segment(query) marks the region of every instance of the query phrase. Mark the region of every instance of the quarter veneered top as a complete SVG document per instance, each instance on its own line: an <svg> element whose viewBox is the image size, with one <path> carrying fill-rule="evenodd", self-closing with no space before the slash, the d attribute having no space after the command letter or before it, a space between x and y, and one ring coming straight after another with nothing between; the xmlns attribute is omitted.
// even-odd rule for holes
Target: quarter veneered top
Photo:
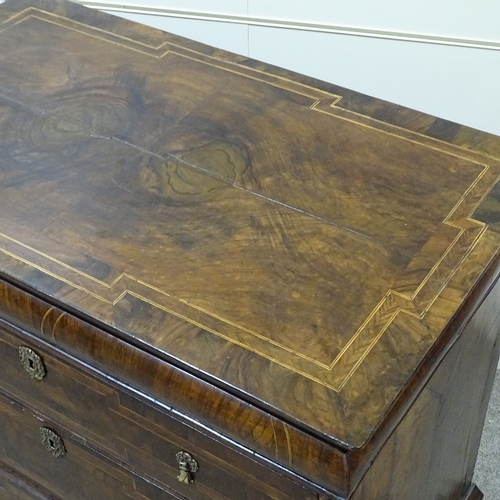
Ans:
<svg viewBox="0 0 500 500"><path fill-rule="evenodd" d="M353 93L301 78L147 28L60 2L41 2L39 8L25 1L6 4L0 29L0 241L2 272L17 278L167 357L172 357L296 423L347 445L360 446L367 439L498 249L499 234L487 226L499 222L495 188L500 166L488 152L472 151L353 111Z"/></svg>

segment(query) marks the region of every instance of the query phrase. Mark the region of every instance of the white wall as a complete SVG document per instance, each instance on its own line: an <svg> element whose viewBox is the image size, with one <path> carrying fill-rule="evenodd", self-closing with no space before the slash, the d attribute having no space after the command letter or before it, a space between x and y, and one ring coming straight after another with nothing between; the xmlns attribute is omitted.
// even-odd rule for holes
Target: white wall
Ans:
<svg viewBox="0 0 500 500"><path fill-rule="evenodd" d="M76 0L88 6L94 6L118 15L274 64L451 120L500 135L500 2L496 0L417 0L402 2L398 0L351 0L310 0L303 2L287 0L132 0Z"/></svg>

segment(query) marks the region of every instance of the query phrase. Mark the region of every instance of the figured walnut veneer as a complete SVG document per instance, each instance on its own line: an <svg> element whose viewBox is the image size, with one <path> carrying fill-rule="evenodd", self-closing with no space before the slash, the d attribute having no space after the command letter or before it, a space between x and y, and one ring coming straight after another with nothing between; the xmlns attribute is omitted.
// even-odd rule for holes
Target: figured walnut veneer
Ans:
<svg viewBox="0 0 500 500"><path fill-rule="evenodd" d="M285 495L335 494L345 497L372 491L370 463L400 462L401 447L389 453L392 441L413 443L419 440L399 430L411 427L412 412L420 408L431 433L438 432L437 416L424 401L427 384L439 384L451 374L472 393L490 376L497 352L484 338L475 355L486 355L473 388L454 371L451 345L466 342L464 333L498 278L500 206L500 139L349 91L60 0L9 0L0 9L0 266L0 310L6 329L22 328L48 342L41 350L60 349L93 369L182 412L262 458L288 470L282 474L308 486ZM80 409L62 425L78 435L93 434L96 447L125 465L133 454L109 447L102 437L119 431L117 443L130 431L77 421ZM62 418L44 398L33 400L18 387L18 397L56 420ZM149 469L146 457L134 466L174 491L176 484ZM498 315L493 307L479 331L497 333ZM101 404L120 421L120 392ZM480 425L483 414L465 421L463 435ZM3 389L16 398L16 383L5 373ZM452 385L445 385L442 398L455 401ZM455 467L469 472L472 455ZM227 498L214 485L207 497ZM249 481L248 499L260 496ZM272 478L275 497L284 486ZM77 376L65 389L76 393ZM93 387L92 374L82 386ZM447 358L448 370L438 368Z"/></svg>

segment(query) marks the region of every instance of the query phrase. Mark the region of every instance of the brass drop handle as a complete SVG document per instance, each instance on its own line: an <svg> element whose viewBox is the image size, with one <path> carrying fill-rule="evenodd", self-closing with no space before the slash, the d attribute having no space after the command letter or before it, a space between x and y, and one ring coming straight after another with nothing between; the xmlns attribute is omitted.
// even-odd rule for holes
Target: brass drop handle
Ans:
<svg viewBox="0 0 500 500"><path fill-rule="evenodd" d="M61 438L55 432L48 428L44 427L40 427L41 440L46 449L51 452L54 457L58 458L63 456L67 453L63 442Z"/></svg>
<svg viewBox="0 0 500 500"><path fill-rule="evenodd" d="M19 359L22 366L30 375L34 379L38 381L42 380L46 376L47 372L42 360L33 350L27 347L21 346L18 348L19 354Z"/></svg>
<svg viewBox="0 0 500 500"><path fill-rule="evenodd" d="M188 452L181 451L176 454L176 459L179 465L180 472L177 478L179 481L188 484L192 483L194 480L193 474L199 469L198 464L192 457Z"/></svg>

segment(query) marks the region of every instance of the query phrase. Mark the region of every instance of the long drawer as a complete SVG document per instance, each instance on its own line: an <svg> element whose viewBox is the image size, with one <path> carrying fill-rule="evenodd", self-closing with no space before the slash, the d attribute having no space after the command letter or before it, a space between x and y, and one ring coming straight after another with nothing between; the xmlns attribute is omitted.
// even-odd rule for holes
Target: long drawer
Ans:
<svg viewBox="0 0 500 500"><path fill-rule="evenodd" d="M193 500L236 500L233 492L238 491L238 500L315 500L317 495L285 477L270 470L191 426L189 420L151 402L114 381L26 333L4 324L0 329L0 361L3 367L0 377L0 386L2 390L77 435L112 459L124 464L159 487ZM183 472L178 460L180 452L188 453L194 461L194 471ZM33 373L39 363L44 376L37 376ZM24 357L24 368L19 357Z"/></svg>
<svg viewBox="0 0 500 500"><path fill-rule="evenodd" d="M3 434L0 443L0 452L5 463L31 479L44 488L52 492L56 498L67 500L99 499L104 500L181 500L178 496L170 494L118 465L73 439L71 435L41 416L0 393L0 426ZM17 495L21 498L38 498L18 488Z"/></svg>
<svg viewBox="0 0 500 500"><path fill-rule="evenodd" d="M27 478L22 476L11 468L0 462L0 499L5 500L61 500L49 492L41 489L39 485L35 485Z"/></svg>

